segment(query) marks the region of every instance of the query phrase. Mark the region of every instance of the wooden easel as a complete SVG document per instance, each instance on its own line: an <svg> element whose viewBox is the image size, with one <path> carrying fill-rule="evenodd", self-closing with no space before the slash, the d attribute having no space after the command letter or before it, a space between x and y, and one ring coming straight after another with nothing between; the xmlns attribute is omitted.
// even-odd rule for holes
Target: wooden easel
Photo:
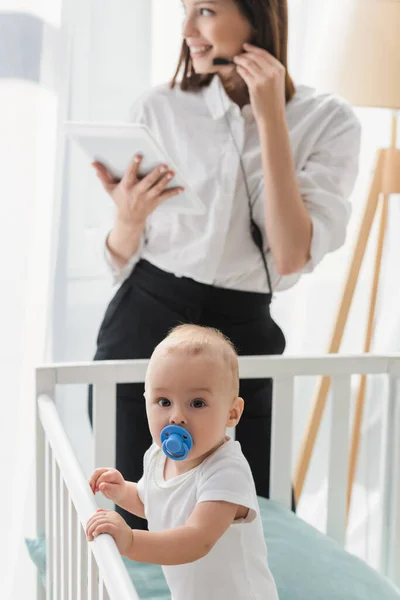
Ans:
<svg viewBox="0 0 400 600"><path fill-rule="evenodd" d="M385 237L388 209L388 199L390 194L400 194L400 149L396 148L397 134L397 111L393 111L392 123L391 147L378 150L376 165L355 248L329 347L327 353L337 353L339 350L363 259L376 213L380 198L382 197L381 219L368 317L368 322L364 347L364 352L370 352L375 322L375 313L381 263ZM300 499L317 435L325 407L330 387L330 381L329 377L323 377L319 381L310 418L306 429L294 475L294 490L296 501ZM353 485L357 462L363 411L365 402L366 376L362 376L357 396L349 465L347 505L347 515L349 512Z"/></svg>

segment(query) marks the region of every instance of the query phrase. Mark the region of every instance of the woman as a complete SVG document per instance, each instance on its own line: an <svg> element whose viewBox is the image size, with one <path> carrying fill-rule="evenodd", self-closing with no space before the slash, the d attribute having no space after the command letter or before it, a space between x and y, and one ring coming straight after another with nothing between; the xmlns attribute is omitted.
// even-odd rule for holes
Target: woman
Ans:
<svg viewBox="0 0 400 600"><path fill-rule="evenodd" d="M181 167L207 208L203 216L166 215L155 210L159 203L181 191L165 188L174 174L157 169L140 180L137 174L141 159L136 156L120 182L113 180L102 165L94 163L99 178L116 205L115 222L105 244L106 259L117 282L123 282L109 306L100 329L95 360L148 358L157 344L176 324L189 322L216 327L231 339L241 355L282 354L286 343L282 332L270 315L272 292L291 288L304 272L311 272L325 254L339 248L344 242L349 213L348 197L356 179L361 128L350 106L342 99L329 95L319 96L307 86L295 87L287 71L287 0L183 0L185 14L181 57L172 83L153 88L135 102L131 120L145 124L160 137L171 159ZM258 494L268 498L271 419L271 380L242 380L240 394L245 400L245 411L235 434L251 467ZM151 441L146 421L142 384L117 386L117 467L126 479L136 481L142 474L142 458ZM131 527L142 528L144 523L121 510ZM219 56L234 61L228 66L213 66L213 60ZM183 71L179 86L176 78Z"/></svg>

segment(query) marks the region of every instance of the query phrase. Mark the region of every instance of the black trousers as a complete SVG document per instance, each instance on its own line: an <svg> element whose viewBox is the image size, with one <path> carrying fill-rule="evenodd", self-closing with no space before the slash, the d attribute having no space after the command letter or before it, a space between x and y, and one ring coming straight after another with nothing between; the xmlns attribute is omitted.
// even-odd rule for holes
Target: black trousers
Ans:
<svg viewBox="0 0 400 600"><path fill-rule="evenodd" d="M179 324L188 323L214 327L220 330L231 339L240 355L269 355L281 354L285 347L284 334L270 316L270 295L230 290L202 284L186 277L178 278L141 259L131 275L118 290L107 308L97 339L97 349L94 360L107 360L149 358L157 344L166 336L170 329ZM269 498L272 385L271 379L249 379L240 381L240 394L244 399L245 405L242 417L236 429L236 436L251 467L258 495ZM143 474L143 455L152 442L146 418L143 384L119 384L117 388L117 428L116 467L128 481L138 481ZM118 511L132 528L142 529L146 527L145 521L119 508ZM92 417L92 397L89 389L89 416Z"/></svg>

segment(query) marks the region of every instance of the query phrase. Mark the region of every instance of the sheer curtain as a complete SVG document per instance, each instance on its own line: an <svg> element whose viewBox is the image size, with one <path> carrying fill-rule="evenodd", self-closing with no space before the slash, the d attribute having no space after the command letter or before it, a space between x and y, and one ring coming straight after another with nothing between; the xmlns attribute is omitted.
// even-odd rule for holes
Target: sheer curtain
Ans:
<svg viewBox="0 0 400 600"><path fill-rule="evenodd" d="M46 361L88 360L93 354L96 331L104 308L111 293L111 285L93 241L112 221L112 204L102 193L101 187L83 160L62 136L62 122L66 119L97 120L126 120L132 100L151 84L151 2L146 0L99 3L95 0L0 0L0 118L1 122L0 151L3 179L1 211L3 227L1 242L2 270L1 331L6 342L1 353L1 375L3 403L0 425L0 454L4 485L0 502L3 517L1 557L0 597L6 600L34 596L36 574L25 549L23 538L35 536L34 451L34 367ZM86 390L69 391L58 398L58 406L84 467L90 468L90 432L86 411Z"/></svg>
<svg viewBox="0 0 400 600"><path fill-rule="evenodd" d="M9 0L0 2L0 160L2 177L1 208L2 234L0 240L0 254L2 258L0 330L2 334L1 365L2 411L0 422L0 460L3 483L0 501L2 520L0 598L31 598L35 584L35 572L28 559L23 540L24 535L34 535L34 468L33 455L35 426L33 396L34 392L34 366L45 361L50 290L52 278L55 232L57 228L57 205L54 192L56 165L56 135L60 85L60 46L61 0Z"/></svg>

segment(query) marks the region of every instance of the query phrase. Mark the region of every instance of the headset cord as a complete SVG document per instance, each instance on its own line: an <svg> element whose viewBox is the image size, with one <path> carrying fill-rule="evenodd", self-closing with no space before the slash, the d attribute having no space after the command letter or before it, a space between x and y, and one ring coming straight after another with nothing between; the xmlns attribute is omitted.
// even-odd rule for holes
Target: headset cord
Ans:
<svg viewBox="0 0 400 600"><path fill-rule="evenodd" d="M224 109L224 116L231 135L231 137L236 148L239 158L247 195L250 220L250 230L253 241L259 250L263 263L267 277L268 284L271 295L271 301L273 298L273 290L268 266L263 246L262 234L258 224L254 221L253 214L253 206L251 201L251 197L246 176L241 154L240 150L238 147L227 116L220 87L219 86L219 91L221 99L221 103Z"/></svg>

